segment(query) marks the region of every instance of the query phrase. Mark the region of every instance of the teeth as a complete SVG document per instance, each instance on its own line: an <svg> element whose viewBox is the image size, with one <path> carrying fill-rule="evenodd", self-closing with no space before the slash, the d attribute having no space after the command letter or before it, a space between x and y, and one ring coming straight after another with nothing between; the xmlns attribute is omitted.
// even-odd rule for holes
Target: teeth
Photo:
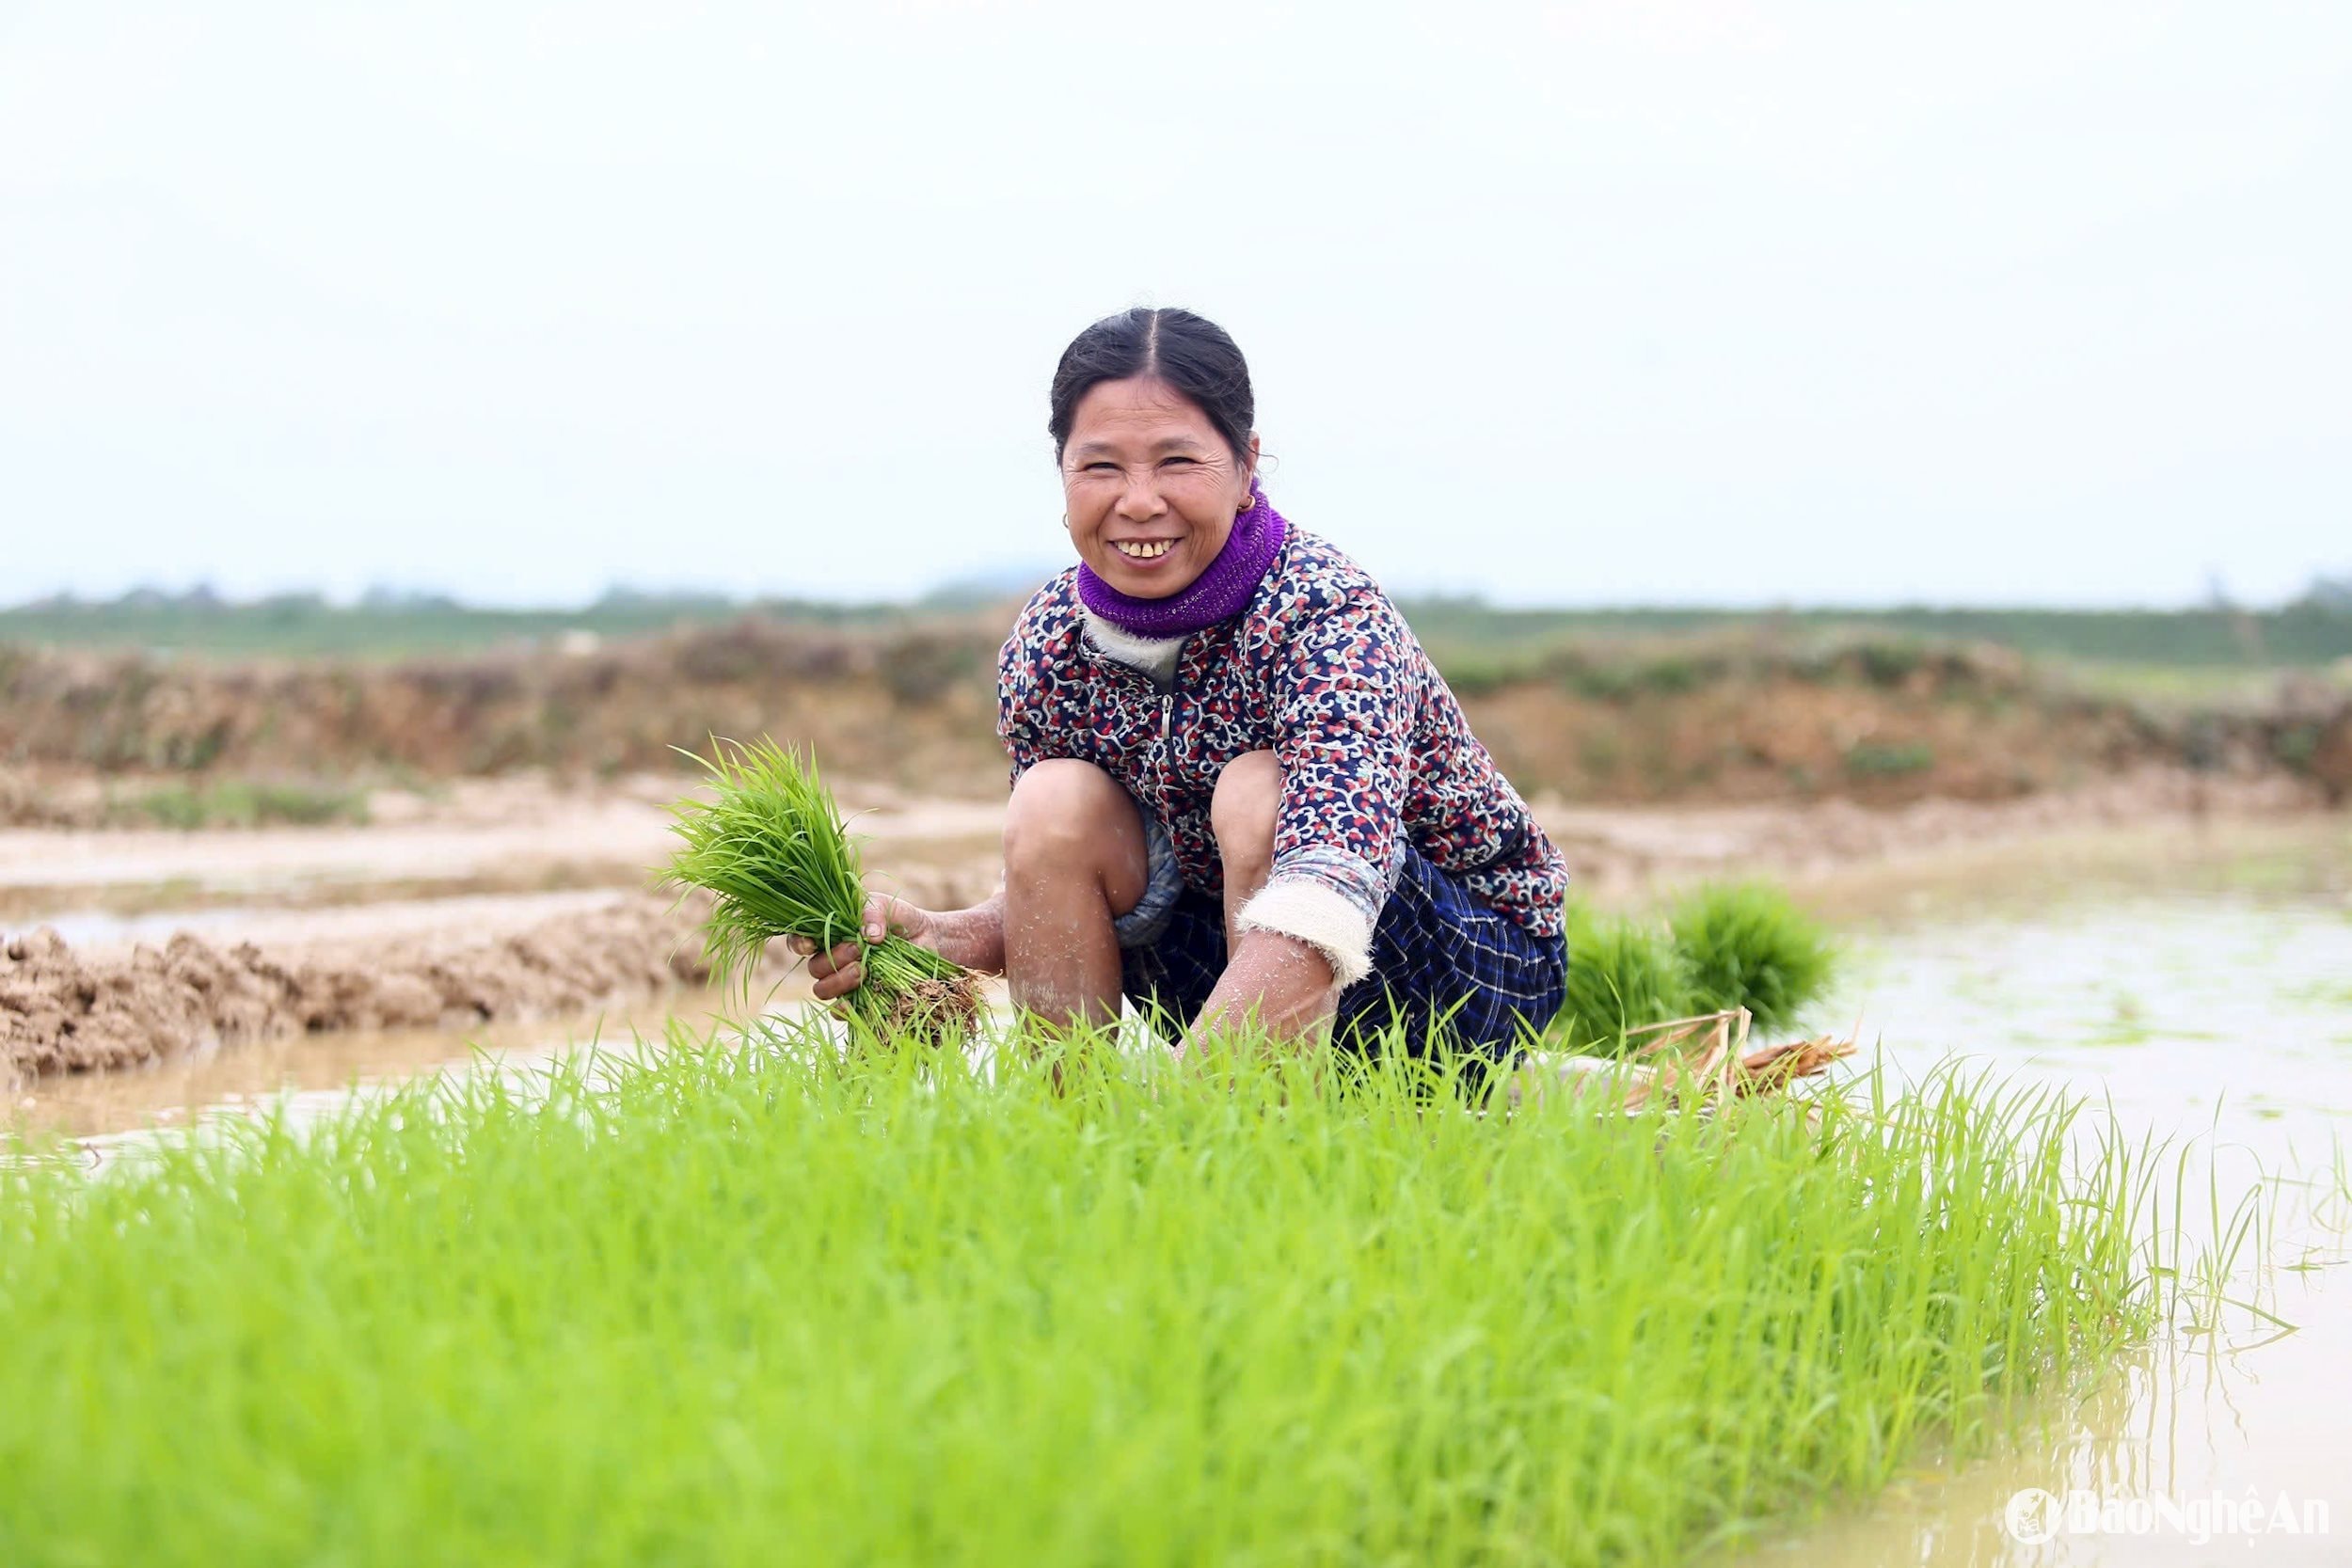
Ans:
<svg viewBox="0 0 2352 1568"><path fill-rule="evenodd" d="M1166 553L1172 545L1172 541L1144 542L1120 542L1113 546L1133 559L1154 559Z"/></svg>

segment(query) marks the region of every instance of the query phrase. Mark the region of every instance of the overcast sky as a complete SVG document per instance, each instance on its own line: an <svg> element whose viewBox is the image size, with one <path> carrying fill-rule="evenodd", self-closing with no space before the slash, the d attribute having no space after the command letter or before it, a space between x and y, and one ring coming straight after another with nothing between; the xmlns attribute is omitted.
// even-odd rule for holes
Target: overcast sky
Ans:
<svg viewBox="0 0 2352 1568"><path fill-rule="evenodd" d="M615 582L828 595L896 594L970 571L1064 559L1043 396L1059 347L1090 318L1136 303L1189 305L1226 324L1252 359L1275 503L1404 589L1479 591L1507 602L2189 602L2216 573L2242 598L2280 599L2352 552L2352 5L2206 4L1151 5L832 0L827 5L129 5L0 3L0 599L210 580L230 593L396 582L506 602L579 601Z"/></svg>

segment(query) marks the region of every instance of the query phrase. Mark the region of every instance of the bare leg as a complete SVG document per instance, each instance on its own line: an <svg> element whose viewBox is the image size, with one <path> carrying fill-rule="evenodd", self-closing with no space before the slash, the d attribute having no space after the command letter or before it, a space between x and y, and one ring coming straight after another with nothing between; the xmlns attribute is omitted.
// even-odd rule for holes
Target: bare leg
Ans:
<svg viewBox="0 0 2352 1568"><path fill-rule="evenodd" d="M1238 914L1264 885L1272 868L1276 825L1281 787L1281 772L1272 751L1255 751L1232 759L1218 775L1212 800L1212 826L1222 866L1227 952L1230 956L1239 950Z"/></svg>
<svg viewBox="0 0 2352 1568"><path fill-rule="evenodd" d="M1037 764L1025 773L1013 791L1004 832L1006 875L1004 917L1006 969L1014 1008L1050 1026L1115 1024L1120 1012L1120 954L1111 922L1137 906L1149 881L1142 819L1130 795L1107 774L1089 763L1057 758Z"/></svg>

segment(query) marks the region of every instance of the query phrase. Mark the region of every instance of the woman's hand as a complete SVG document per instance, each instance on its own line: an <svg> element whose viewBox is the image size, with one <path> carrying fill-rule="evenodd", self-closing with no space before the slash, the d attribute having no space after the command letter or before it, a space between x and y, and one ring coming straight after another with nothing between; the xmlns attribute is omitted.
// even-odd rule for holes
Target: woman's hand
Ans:
<svg viewBox="0 0 2352 1568"><path fill-rule="evenodd" d="M1003 929L1001 894L980 906L955 911L929 911L897 897L876 894L868 896L864 918L864 937L869 944L893 934L932 950L966 969L994 973L1003 967ZM789 951L807 958L814 994L819 1001L833 1002L857 989L866 978L858 942L845 942L821 954L812 939L797 936L787 939Z"/></svg>
<svg viewBox="0 0 2352 1568"><path fill-rule="evenodd" d="M818 1001L833 1002L860 987L865 977L859 942L844 941L826 952L819 952L813 939L796 935L787 938L789 951L808 959L808 973L814 982L813 992ZM881 895L869 895L864 914L864 935L867 942L878 942L890 933L936 950L936 942L925 939L937 916L901 899Z"/></svg>
<svg viewBox="0 0 2352 1568"><path fill-rule="evenodd" d="M1254 929L1243 932L1225 971L1186 1035L1179 1054L1198 1055L1204 1038L1222 1031L1255 1031L1273 1040L1300 1040L1331 1024L1340 990L1328 958L1310 943L1277 932Z"/></svg>

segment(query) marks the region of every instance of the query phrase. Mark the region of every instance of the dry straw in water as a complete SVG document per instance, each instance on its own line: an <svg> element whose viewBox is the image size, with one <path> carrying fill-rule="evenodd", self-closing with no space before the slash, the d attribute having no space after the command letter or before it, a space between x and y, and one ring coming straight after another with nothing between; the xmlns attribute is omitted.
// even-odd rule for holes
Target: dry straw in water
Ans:
<svg viewBox="0 0 2352 1568"><path fill-rule="evenodd" d="M865 982L846 999L851 1020L883 1040L911 1037L935 1041L968 1035L977 1017L977 993L970 974L932 951L895 935L871 942L864 936L865 888L861 857L814 763L765 737L755 744L715 740L710 759L692 754L709 775L710 799L690 797L674 806L672 830L683 841L662 879L667 886L706 889L715 899L705 931L707 960L723 982L747 982L771 942L785 936L804 936L827 949L846 941L858 942Z"/></svg>

